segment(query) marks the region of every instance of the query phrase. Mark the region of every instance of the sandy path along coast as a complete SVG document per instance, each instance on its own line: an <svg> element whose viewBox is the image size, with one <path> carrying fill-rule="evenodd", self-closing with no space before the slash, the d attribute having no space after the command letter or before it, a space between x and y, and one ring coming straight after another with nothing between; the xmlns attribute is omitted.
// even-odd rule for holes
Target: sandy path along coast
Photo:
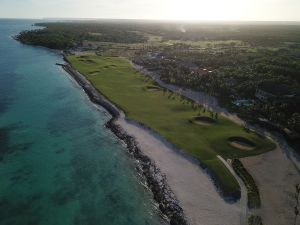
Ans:
<svg viewBox="0 0 300 225"><path fill-rule="evenodd" d="M121 117L116 121L129 135L133 136L144 153L156 162L157 166L161 169L162 173L166 175L168 183L179 201L191 225L236 225L245 224L245 218L244 205L246 194L245 196L245 189L239 202L232 204L226 203L219 194L214 185L213 182L207 173L201 169L199 165L191 160L174 151L173 147L161 137L144 127L132 121L129 121Z"/></svg>

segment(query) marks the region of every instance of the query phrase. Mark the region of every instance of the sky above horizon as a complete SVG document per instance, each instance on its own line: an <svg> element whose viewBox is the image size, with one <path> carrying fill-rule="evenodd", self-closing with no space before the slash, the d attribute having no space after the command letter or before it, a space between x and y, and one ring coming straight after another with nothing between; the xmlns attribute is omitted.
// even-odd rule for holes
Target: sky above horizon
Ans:
<svg viewBox="0 0 300 225"><path fill-rule="evenodd" d="M226 21L230 20L247 21L300 21L300 0L105 0L13 0L0 0L0 18L105 18L128 19L148 19L171 20L214 20Z"/></svg>

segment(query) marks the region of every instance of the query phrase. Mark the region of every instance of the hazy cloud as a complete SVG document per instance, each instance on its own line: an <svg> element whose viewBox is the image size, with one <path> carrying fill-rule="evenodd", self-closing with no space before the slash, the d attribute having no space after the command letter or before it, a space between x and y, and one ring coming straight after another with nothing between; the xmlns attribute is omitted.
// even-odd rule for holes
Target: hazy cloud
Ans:
<svg viewBox="0 0 300 225"><path fill-rule="evenodd" d="M300 20L300 0L50 0L0 0L0 17L11 18L41 18L45 17L90 18L130 18L153 19L185 19L208 20L296 20Z"/></svg>

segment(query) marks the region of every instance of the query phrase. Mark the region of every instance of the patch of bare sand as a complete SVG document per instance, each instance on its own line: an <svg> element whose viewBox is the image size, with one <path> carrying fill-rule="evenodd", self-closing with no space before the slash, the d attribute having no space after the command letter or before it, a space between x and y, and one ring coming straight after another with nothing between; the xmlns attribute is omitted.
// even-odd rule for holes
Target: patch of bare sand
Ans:
<svg viewBox="0 0 300 225"><path fill-rule="evenodd" d="M262 216L264 225L294 225L295 214L294 213L294 208L296 205L296 200L294 196L295 192L295 185L300 182L299 166L299 162L295 161L293 164L282 147L277 146L275 150L258 156L243 158L241 161L253 177L259 189L261 197L261 208L258 212ZM297 225L300 225L300 220L298 219Z"/></svg>
<svg viewBox="0 0 300 225"><path fill-rule="evenodd" d="M245 224L245 211L244 207L241 207L242 202L246 202L245 198L246 194L242 193L241 201L234 204L226 203L219 194L210 178L200 167L200 166L178 153L163 139L153 132L141 126L134 122L119 118L117 122L127 133L135 138L138 145L145 154L152 159L166 176L169 186L173 191L180 203L180 205L183 209L188 220L191 225L236 225Z"/></svg>
<svg viewBox="0 0 300 225"><path fill-rule="evenodd" d="M245 144L241 142L234 141L229 143L231 144L231 145L236 148L241 150L250 151L255 149L255 147L245 145Z"/></svg>

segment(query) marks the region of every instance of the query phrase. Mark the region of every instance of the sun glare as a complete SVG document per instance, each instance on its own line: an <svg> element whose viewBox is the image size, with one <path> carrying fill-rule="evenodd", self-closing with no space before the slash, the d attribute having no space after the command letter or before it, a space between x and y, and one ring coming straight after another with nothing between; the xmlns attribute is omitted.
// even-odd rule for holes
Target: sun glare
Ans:
<svg viewBox="0 0 300 225"><path fill-rule="evenodd" d="M245 14L246 5L241 3L241 1L233 0L224 1L220 0L205 1L201 0L174 0L172 1L166 1L169 3L164 5L164 15L170 19L183 20L233 20L241 16L241 14Z"/></svg>

